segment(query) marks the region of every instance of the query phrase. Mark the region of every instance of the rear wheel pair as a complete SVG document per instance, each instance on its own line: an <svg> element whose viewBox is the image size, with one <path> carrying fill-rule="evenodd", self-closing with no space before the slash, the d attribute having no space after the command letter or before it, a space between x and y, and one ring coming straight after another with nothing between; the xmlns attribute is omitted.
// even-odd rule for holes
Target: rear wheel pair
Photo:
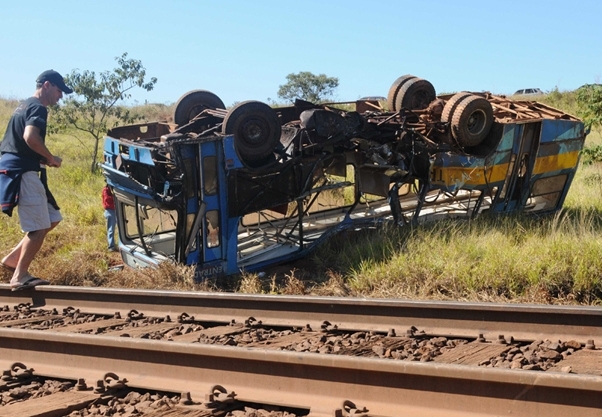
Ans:
<svg viewBox="0 0 602 417"><path fill-rule="evenodd" d="M443 110L441 121L449 124L451 134L458 144L463 147L473 147L479 145L486 138L490 131L494 121L492 104L483 97L465 92L460 92L451 97L446 103Z"/></svg>
<svg viewBox="0 0 602 417"><path fill-rule="evenodd" d="M240 158L249 166L258 167L267 161L272 155L280 140L281 126L277 113L267 104L257 101L246 101L236 105L229 110L222 124L222 134L233 134L235 139L235 146ZM178 100L174 113L174 122L180 126L188 123L205 109L226 109L220 97L208 91L202 90L196 90L185 94Z"/></svg>
<svg viewBox="0 0 602 417"><path fill-rule="evenodd" d="M419 110L427 108L432 101L436 99L436 94L435 89L430 82L412 75L405 75L398 78L392 85L389 90L387 101L390 110L395 112L399 111L403 108L410 110Z"/></svg>
<svg viewBox="0 0 602 417"><path fill-rule="evenodd" d="M479 145L487 136L493 124L493 109L489 101L480 96L464 92L456 94L449 99L443 109L441 120L449 124L451 133L456 142L463 147L471 147ZM426 109L432 101L436 99L436 93L432 84L428 81L409 74L400 77L393 83L389 90L387 99L389 110L397 112L404 108L411 111Z"/></svg>

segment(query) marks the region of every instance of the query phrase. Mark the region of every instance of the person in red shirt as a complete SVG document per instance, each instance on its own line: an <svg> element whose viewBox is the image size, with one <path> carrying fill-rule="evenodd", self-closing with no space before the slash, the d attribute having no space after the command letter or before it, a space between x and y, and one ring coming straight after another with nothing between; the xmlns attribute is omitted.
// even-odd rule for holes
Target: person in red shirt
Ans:
<svg viewBox="0 0 602 417"><path fill-rule="evenodd" d="M104 212L104 217L106 218L107 226L107 234L108 250L112 251L116 251L117 249L115 241L115 234L116 216L115 211L114 196L112 191L108 184L105 185L102 191L102 201Z"/></svg>

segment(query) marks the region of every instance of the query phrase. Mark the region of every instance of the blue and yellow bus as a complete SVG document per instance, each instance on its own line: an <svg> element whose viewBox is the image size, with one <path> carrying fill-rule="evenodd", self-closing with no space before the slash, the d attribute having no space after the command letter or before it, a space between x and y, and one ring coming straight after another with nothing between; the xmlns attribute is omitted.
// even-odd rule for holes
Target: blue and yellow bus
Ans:
<svg viewBox="0 0 602 417"><path fill-rule="evenodd" d="M332 235L346 229L374 227L385 222L400 225L450 217L471 218L482 213L554 213L561 208L575 174L586 134L581 120L540 103L511 100L485 93L462 93L436 97L430 83L409 75L395 81L385 103L374 100L316 105L298 100L293 106L273 109L257 101L242 102L227 110L217 95L199 89L185 95L178 101L173 121L124 126L111 130L105 138L103 172L116 197L120 252L126 265L136 268L154 266L167 261L196 266L197 280L255 270L302 257Z"/></svg>

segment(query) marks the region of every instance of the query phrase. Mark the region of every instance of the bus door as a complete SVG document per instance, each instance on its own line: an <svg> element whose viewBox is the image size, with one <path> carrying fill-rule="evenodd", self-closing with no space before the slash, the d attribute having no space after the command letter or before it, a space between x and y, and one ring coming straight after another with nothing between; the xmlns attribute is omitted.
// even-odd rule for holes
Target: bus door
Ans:
<svg viewBox="0 0 602 417"><path fill-rule="evenodd" d="M225 194L224 189L226 181L222 170L218 168L222 166L221 155L219 148L220 142L216 140L201 143L199 159L201 168L200 172L201 196L202 204L199 212L200 220L199 238L201 242L201 250L199 264L204 265L199 268L201 275L206 271L206 275L219 275L222 271L222 262L225 256L224 243L225 229L224 224Z"/></svg>
<svg viewBox="0 0 602 417"><path fill-rule="evenodd" d="M534 123L518 124L514 125L514 136L513 147L504 184L494 204L494 211L499 212L510 212L522 209L524 206L528 197L530 188L530 181L533 171L538 150L541 131L541 122Z"/></svg>

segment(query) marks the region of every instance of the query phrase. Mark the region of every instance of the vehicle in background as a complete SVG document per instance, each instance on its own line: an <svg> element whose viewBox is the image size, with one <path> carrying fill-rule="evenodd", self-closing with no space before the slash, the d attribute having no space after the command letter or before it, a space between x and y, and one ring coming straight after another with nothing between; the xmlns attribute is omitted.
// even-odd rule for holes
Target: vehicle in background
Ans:
<svg viewBox="0 0 602 417"><path fill-rule="evenodd" d="M524 212L542 214L560 211L576 171L586 134L582 121L554 108L531 101L511 100L486 93L463 92L437 96L430 81L406 74L393 82L386 99L387 110L380 108L379 102L359 100L354 102L318 104L298 100L290 107L272 108L260 101L244 101L227 110L218 95L199 89L183 95L176 104L173 123L157 122L119 127L109 131L104 143L103 173L114 192L119 231L119 249L125 264L135 268L154 266L167 261L196 266L196 280L256 270L305 256L327 238L343 230L374 227L385 222L402 226L436 219L471 218L483 212L500 213Z"/></svg>
<svg viewBox="0 0 602 417"><path fill-rule="evenodd" d="M361 98L358 100L365 101L383 101L387 100L386 97L380 96L366 96Z"/></svg>
<svg viewBox="0 0 602 417"><path fill-rule="evenodd" d="M521 89L516 91L513 95L514 96L531 96L544 95L544 92L538 88L528 88L526 89Z"/></svg>

